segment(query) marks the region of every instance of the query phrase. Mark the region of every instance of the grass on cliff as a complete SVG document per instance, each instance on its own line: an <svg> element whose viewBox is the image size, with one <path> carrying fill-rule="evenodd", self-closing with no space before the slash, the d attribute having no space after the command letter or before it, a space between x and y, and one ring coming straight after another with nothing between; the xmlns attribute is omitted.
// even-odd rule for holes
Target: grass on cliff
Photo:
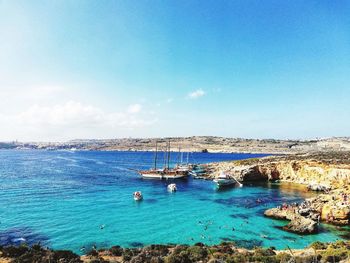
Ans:
<svg viewBox="0 0 350 263"><path fill-rule="evenodd" d="M232 164L237 165L253 165L262 164L281 161L306 161L317 162L321 164L330 165L350 165L350 152L337 152L331 151L333 152L318 152L293 154L281 155L274 155L265 157L231 161Z"/></svg>

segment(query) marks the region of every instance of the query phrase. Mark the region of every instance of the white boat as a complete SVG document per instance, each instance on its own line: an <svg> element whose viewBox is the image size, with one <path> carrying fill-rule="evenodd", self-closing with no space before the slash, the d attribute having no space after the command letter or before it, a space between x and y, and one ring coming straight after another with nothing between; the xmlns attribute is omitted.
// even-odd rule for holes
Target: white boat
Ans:
<svg viewBox="0 0 350 263"><path fill-rule="evenodd" d="M219 176L213 180L215 182L218 187L222 187L227 186L234 185L238 182L233 178L231 177L227 174L223 172L221 172Z"/></svg>
<svg viewBox="0 0 350 263"><path fill-rule="evenodd" d="M188 172L176 170L177 169L160 169L154 170L156 169L150 169L152 170L140 171L139 172L139 173L143 178L148 179L178 179L186 177L188 174Z"/></svg>
<svg viewBox="0 0 350 263"><path fill-rule="evenodd" d="M178 165L174 168L178 171L185 172L189 172L191 169L189 165L180 164Z"/></svg>
<svg viewBox="0 0 350 263"><path fill-rule="evenodd" d="M184 172L188 172L187 173L191 171L191 165L189 163L189 152L187 152L187 163L184 163L183 160L183 152L181 152L181 148L179 147L180 162L176 165L175 169L178 171Z"/></svg>
<svg viewBox="0 0 350 263"><path fill-rule="evenodd" d="M139 171L139 173L143 178L154 179L163 179L163 169L151 169L149 170Z"/></svg>
<svg viewBox="0 0 350 263"><path fill-rule="evenodd" d="M168 191L172 192L176 192L177 191L177 187L176 184L172 183L174 184L169 184L167 187Z"/></svg>
<svg viewBox="0 0 350 263"><path fill-rule="evenodd" d="M137 191L133 193L133 197L135 201L141 201L143 198L141 191Z"/></svg>

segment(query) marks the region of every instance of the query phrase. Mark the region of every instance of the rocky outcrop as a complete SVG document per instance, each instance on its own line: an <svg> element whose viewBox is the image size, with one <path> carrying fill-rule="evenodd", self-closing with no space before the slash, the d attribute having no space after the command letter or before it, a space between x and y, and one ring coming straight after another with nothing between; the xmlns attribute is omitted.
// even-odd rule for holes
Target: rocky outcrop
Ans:
<svg viewBox="0 0 350 263"><path fill-rule="evenodd" d="M310 219L315 222L320 221L336 225L350 225L350 203L348 198L350 197L350 190L348 185L341 190L335 190L329 193L325 194L321 194L313 198L306 199L302 204L302 207L283 209L275 208L269 209L265 211L265 215L272 218L281 219L286 219L291 221L292 225L296 225L292 222L294 222L298 225L294 226L292 228L288 227L284 229L291 231L294 229L298 230L301 225L298 223L299 219L294 216L299 215L305 218ZM310 227L313 223L312 222L302 221L301 224L310 224ZM287 207L291 207L288 204Z"/></svg>
<svg viewBox="0 0 350 263"><path fill-rule="evenodd" d="M350 152L332 152L330 153L300 154L295 155L267 157L258 159L247 160L210 164L209 168L211 172L209 177L216 177L220 171L224 171L242 182L255 181L285 181L305 185L305 189L326 192L315 197L307 200L304 205L297 213L278 209L270 209L265 212L266 216L279 219L286 219L291 221L284 229L288 231L303 233L314 233L317 229L317 220L337 225L350 225Z"/></svg>
<svg viewBox="0 0 350 263"><path fill-rule="evenodd" d="M321 218L322 221L330 223L337 225L349 225L350 223L350 205L348 204L336 204L333 200L326 203L322 206L320 210Z"/></svg>
<svg viewBox="0 0 350 263"><path fill-rule="evenodd" d="M292 213L287 210L283 210L276 208L273 208L266 210L264 213L265 216L270 217L275 219L284 220L291 220L290 218L292 217Z"/></svg>
<svg viewBox="0 0 350 263"><path fill-rule="evenodd" d="M284 230L291 232L302 234L308 234L317 233L318 231L318 226L317 222L309 218L298 215L295 215L290 222L290 223L283 227Z"/></svg>
<svg viewBox="0 0 350 263"><path fill-rule="evenodd" d="M308 234L317 233L318 231L318 226L317 221L316 221L312 219L301 215L294 210L286 209L273 208L265 211L264 214L265 216L270 217L276 219L286 220L290 220L290 223L283 227L284 230L300 234Z"/></svg>
<svg viewBox="0 0 350 263"><path fill-rule="evenodd" d="M333 189L339 189L346 185L350 184L350 153L319 153L317 154L304 154L284 156L276 156L250 160L226 162L210 164L211 172L210 177L216 177L221 171L225 171L241 181L269 181L279 180L307 185L310 189L323 191Z"/></svg>

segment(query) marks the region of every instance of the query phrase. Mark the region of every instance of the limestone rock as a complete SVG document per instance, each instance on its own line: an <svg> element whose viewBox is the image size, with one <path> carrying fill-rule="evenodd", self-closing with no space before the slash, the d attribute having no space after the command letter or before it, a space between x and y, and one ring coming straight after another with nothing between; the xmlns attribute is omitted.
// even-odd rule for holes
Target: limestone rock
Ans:
<svg viewBox="0 0 350 263"><path fill-rule="evenodd" d="M290 223L282 228L285 230L291 232L302 234L308 234L317 233L318 231L318 226L317 222L309 218L308 218L301 216L295 216L290 222Z"/></svg>
<svg viewBox="0 0 350 263"><path fill-rule="evenodd" d="M265 216L277 219L286 220L290 220L290 223L283 227L284 230L291 232L302 234L309 234L318 232L318 225L316 221L310 218L305 217L300 215L296 213L292 210L273 208L265 211L264 214Z"/></svg>

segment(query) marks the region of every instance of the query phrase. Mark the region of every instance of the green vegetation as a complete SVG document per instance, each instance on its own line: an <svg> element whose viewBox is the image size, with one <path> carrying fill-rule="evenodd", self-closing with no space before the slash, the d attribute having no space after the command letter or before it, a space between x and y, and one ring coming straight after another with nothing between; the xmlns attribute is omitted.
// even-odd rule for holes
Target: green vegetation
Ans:
<svg viewBox="0 0 350 263"><path fill-rule="evenodd" d="M19 246L12 246L0 247L0 257L7 258L11 258L13 263L34 263L32 262L41 263L46 263L50 262L55 263L55 262L66 263L81 263L80 257L71 251L62 250L58 250L54 251L49 249L44 248L39 245L34 245L30 247L26 245L21 245Z"/></svg>
<svg viewBox="0 0 350 263"><path fill-rule="evenodd" d="M334 243L323 243L318 241L311 244L308 249L302 254L293 255L288 251L277 251L272 247L267 249L258 247L252 250L240 249L236 247L234 243L224 242L219 245L211 246L206 246L202 243L198 243L192 246L184 245L153 245L142 248L123 248L119 246L114 246L107 250L100 250L91 252L82 258L70 251L61 250L55 251L36 245L30 247L23 245L16 247L14 246L0 247L0 263L2 258L7 258L12 263L81 263L79 262L90 263L125 262L136 263L189 263L193 262L214 263L226 262L231 263L251 262L282 263L293 262L298 263L311 262L315 263L332 262L337 262L350 260L350 241L338 241Z"/></svg>

